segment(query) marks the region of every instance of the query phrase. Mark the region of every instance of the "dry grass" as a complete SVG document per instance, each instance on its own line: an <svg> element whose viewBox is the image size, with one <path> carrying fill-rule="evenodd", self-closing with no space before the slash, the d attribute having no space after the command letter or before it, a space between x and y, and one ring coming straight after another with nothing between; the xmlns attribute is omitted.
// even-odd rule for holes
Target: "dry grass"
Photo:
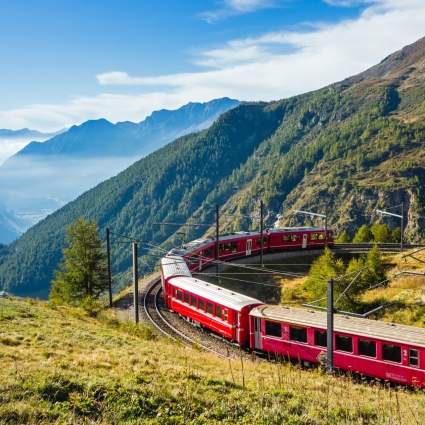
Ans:
<svg viewBox="0 0 425 425"><path fill-rule="evenodd" d="M289 364L274 364L262 361L225 360L153 336L148 328L119 323L107 313L96 319L88 317L80 310L63 307L53 307L43 302L12 299L0 299L0 424L82 423L211 424L225 423L268 424L419 424L425 416L425 398L423 392L391 388L375 383L355 383L347 377L328 377L318 370L306 371Z"/></svg>

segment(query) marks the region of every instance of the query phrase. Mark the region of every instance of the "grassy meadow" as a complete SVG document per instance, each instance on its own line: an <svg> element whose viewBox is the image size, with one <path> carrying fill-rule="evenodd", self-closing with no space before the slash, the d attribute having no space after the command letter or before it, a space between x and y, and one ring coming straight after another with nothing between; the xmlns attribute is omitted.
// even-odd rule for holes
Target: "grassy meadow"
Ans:
<svg viewBox="0 0 425 425"><path fill-rule="evenodd" d="M420 424L425 415L425 398L423 392L391 387L372 382L365 383L352 381L349 377L328 377L318 370L305 370L290 364L276 364L258 360L235 359L230 361L154 336L150 328L118 321L108 312L96 318L90 317L81 310L68 307L56 307L41 301L9 298L0 300L0 424L139 424L339 424Z"/></svg>

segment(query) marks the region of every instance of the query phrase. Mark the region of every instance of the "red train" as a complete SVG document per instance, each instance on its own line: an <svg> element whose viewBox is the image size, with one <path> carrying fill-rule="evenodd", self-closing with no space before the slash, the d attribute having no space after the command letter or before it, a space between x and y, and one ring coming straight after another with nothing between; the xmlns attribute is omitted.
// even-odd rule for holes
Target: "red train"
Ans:
<svg viewBox="0 0 425 425"><path fill-rule="evenodd" d="M273 229L267 229L263 234L263 249L264 253L276 251L302 249L323 248L325 244L333 246L333 234L331 230L326 230L320 227L291 227L293 228ZM224 261L259 254L261 249L261 234L258 232L239 232L229 235L219 236L219 258ZM204 265L213 261L215 257L215 239L211 238L205 239L198 239L186 244L181 248L171 250L170 254L183 256L189 265L190 270L201 270Z"/></svg>
<svg viewBox="0 0 425 425"><path fill-rule="evenodd" d="M247 349L269 353L309 364L320 364L326 352L326 314L318 311L265 304L258 300L192 277L191 270L199 270L207 263L213 261L215 240L210 239L192 241L179 250L173 249L161 262L163 292L166 306L194 323L237 343ZM334 363L336 368L403 384L425 387L425 330L409 326L398 325L372 320L336 315L334 326ZM265 233L264 252L278 250L311 248L333 243L331 231L326 237L323 228L286 228ZM239 233L219 238L219 260L224 260L257 254L261 246L260 233Z"/></svg>

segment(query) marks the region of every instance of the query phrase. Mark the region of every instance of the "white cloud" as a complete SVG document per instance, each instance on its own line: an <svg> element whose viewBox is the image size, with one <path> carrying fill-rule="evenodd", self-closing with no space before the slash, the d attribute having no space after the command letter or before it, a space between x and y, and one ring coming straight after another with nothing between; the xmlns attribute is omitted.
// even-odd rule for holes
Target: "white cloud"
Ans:
<svg viewBox="0 0 425 425"><path fill-rule="evenodd" d="M279 4L279 0L222 0L220 5L217 9L208 11L201 13L200 17L204 20L209 23L225 18L236 15L254 12L256 10L274 7Z"/></svg>
<svg viewBox="0 0 425 425"><path fill-rule="evenodd" d="M322 0L327 4L328 4L332 6L343 7L351 7L363 4L371 3L375 0Z"/></svg>
<svg viewBox="0 0 425 425"><path fill-rule="evenodd" d="M50 130L61 128L92 118L104 117L112 121L125 120L141 120L153 110L165 107L176 108L189 101L206 101L217 97L228 96L244 100L270 100L283 98L315 89L365 70L396 50L424 36L425 0L375 0L358 18L333 24L311 24L302 31L281 31L264 34L260 36L230 41L222 46L199 53L195 63L203 67L200 71L156 76L132 76L125 72L118 71L101 73L96 77L102 86L129 86L135 85L134 90L144 92L124 95L104 93L97 96L74 98L63 104L39 104L13 110L0 112L0 126L9 128L28 127Z"/></svg>
<svg viewBox="0 0 425 425"><path fill-rule="evenodd" d="M34 138L0 138L0 166L10 157L27 145Z"/></svg>

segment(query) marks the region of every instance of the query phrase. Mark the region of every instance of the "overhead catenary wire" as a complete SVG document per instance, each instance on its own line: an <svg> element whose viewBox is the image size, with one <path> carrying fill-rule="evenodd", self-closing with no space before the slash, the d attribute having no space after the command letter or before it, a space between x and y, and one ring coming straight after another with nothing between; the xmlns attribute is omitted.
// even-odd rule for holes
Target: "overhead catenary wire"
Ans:
<svg viewBox="0 0 425 425"><path fill-rule="evenodd" d="M270 283L260 282L242 279L236 278L231 278L227 276L226 276L225 280L240 281L238 282L250 283L262 286L266 286L275 288L279 288L279 285ZM204 275L204 273L200 272L192 272L193 274L200 275ZM211 276L211 274L207 274L210 276ZM213 276L216 276L214 273Z"/></svg>
<svg viewBox="0 0 425 425"><path fill-rule="evenodd" d="M200 254L196 254L191 256L200 259L212 264L223 264L234 267L245 268L251 270L273 274L279 274L285 276L299 277L303 275L301 273L291 272L282 272L277 270L262 268L256 268L249 265L244 264L232 263L220 260L211 259L211 258L199 255ZM119 235L126 238L132 241L138 242L142 244L147 245L154 249L158 250L164 253L168 253L169 251L157 245L153 244L149 242L139 240L133 237L125 235Z"/></svg>

